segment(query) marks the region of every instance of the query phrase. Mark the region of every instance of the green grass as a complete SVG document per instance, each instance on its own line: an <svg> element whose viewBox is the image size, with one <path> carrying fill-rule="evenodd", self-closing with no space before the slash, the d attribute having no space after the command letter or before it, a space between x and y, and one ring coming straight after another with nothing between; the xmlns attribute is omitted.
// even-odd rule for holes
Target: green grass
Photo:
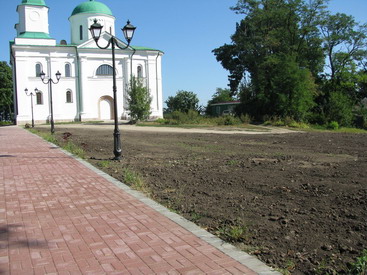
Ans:
<svg viewBox="0 0 367 275"><path fill-rule="evenodd" d="M85 158L85 151L81 148L76 145L70 141L67 142L67 143L61 146L63 149L73 154L74 155L78 156L80 158Z"/></svg>
<svg viewBox="0 0 367 275"><path fill-rule="evenodd" d="M347 274L352 275L366 275L367 273L367 249L363 251L361 256L357 258L355 262L350 264L350 266Z"/></svg>
<svg viewBox="0 0 367 275"><path fill-rule="evenodd" d="M107 168L111 165L111 161L109 160L102 160L98 162L97 165L102 168Z"/></svg>
<svg viewBox="0 0 367 275"><path fill-rule="evenodd" d="M219 228L218 232L220 237L221 237L232 242L243 242L243 241L248 239L249 237L249 231L247 226L241 223L237 224L231 225L224 225Z"/></svg>
<svg viewBox="0 0 367 275"><path fill-rule="evenodd" d="M64 142L59 142L55 136L49 133L41 132L35 129L29 128L27 128L28 131L39 136L48 142L52 143L58 146L74 155L79 157L80 158L85 158L85 151L81 148L76 145L70 141Z"/></svg>
<svg viewBox="0 0 367 275"><path fill-rule="evenodd" d="M14 123L10 121L0 121L0 126L4 126L13 125Z"/></svg>
<svg viewBox="0 0 367 275"><path fill-rule="evenodd" d="M139 191L141 191L145 193L149 193L148 190L146 183L144 181L140 175L140 174L128 168L124 168L123 171L123 176L125 183L129 185L135 189Z"/></svg>

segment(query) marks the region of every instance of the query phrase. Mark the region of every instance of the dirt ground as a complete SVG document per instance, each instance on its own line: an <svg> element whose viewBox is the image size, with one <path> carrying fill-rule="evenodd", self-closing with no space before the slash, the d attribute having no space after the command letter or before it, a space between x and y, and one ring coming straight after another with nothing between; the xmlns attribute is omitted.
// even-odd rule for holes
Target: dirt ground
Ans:
<svg viewBox="0 0 367 275"><path fill-rule="evenodd" d="M138 172L143 178L152 198L196 223L207 230L236 245L245 251L256 256L271 266L288 270L293 274L309 274L344 273L348 262L353 262L367 247L367 134L351 134L324 132L311 132L255 135L251 134L181 133L167 132L155 130L147 131L144 126L134 130L121 127L123 158L120 162L107 161L113 156L113 127L97 127L56 125L56 136L61 140L65 133L72 134L68 139L86 150L87 160L105 172L122 181L124 168ZM45 132L50 128L41 127Z"/></svg>

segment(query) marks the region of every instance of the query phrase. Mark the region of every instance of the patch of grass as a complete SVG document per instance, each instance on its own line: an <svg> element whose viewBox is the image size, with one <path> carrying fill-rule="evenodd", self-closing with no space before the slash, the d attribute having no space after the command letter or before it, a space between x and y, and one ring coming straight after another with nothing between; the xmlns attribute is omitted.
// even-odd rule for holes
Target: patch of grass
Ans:
<svg viewBox="0 0 367 275"><path fill-rule="evenodd" d="M144 181L140 175L136 172L128 168L124 168L123 171L123 176L125 183L129 185L135 189L139 191L141 191L145 193L149 193L148 190L146 183Z"/></svg>
<svg viewBox="0 0 367 275"><path fill-rule="evenodd" d="M63 149L73 154L74 155L78 156L80 158L85 158L85 151L81 148L76 145L70 141L69 141L61 147L63 148Z"/></svg>
<svg viewBox="0 0 367 275"><path fill-rule="evenodd" d="M367 273L367 249L363 251L361 256L357 258L355 262L350 264L349 265L349 269L347 273L347 274L352 275L366 275Z"/></svg>
<svg viewBox="0 0 367 275"><path fill-rule="evenodd" d="M277 268L276 270L280 272L281 274L286 275L290 275L293 273L291 272L295 270L296 265L293 260L289 259L285 261L285 267L283 268Z"/></svg>
<svg viewBox="0 0 367 275"><path fill-rule="evenodd" d="M13 125L14 123L10 121L0 121L0 126L4 126Z"/></svg>
<svg viewBox="0 0 367 275"><path fill-rule="evenodd" d="M31 128L25 128L32 133L37 135L44 139L45 140L56 145L58 145L58 142L55 136L49 133L47 133L41 132L35 129Z"/></svg>
<svg viewBox="0 0 367 275"><path fill-rule="evenodd" d="M81 148L76 145L70 141L68 141L65 143L60 143L55 136L49 133L41 132L35 129L29 128L27 128L28 131L39 136L45 140L58 146L74 155L78 156L80 158L85 158L85 151Z"/></svg>
<svg viewBox="0 0 367 275"><path fill-rule="evenodd" d="M228 160L226 163L226 165L231 166L235 166L240 164L241 163L237 160Z"/></svg>
<svg viewBox="0 0 367 275"><path fill-rule="evenodd" d="M196 222L202 218L202 214L201 216L200 214L195 212L191 212L190 215L190 220L194 222Z"/></svg>
<svg viewBox="0 0 367 275"><path fill-rule="evenodd" d="M111 162L110 160L100 160L102 161L98 161L97 165L100 167L104 168L108 168L110 166Z"/></svg>
<svg viewBox="0 0 367 275"><path fill-rule="evenodd" d="M247 226L241 223L237 223L239 224L228 225L224 225L219 228L218 232L221 238L227 240L231 242L242 242L248 239L249 235L249 231Z"/></svg>

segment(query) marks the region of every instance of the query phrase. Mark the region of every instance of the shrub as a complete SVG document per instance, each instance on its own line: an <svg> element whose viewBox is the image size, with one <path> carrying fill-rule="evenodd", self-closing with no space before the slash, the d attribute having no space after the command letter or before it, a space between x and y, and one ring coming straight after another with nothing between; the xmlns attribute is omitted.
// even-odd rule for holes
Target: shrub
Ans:
<svg viewBox="0 0 367 275"><path fill-rule="evenodd" d="M252 121L252 119L250 115L246 114L240 114L242 115L238 118L240 119L242 123L246 124L250 124Z"/></svg>
<svg viewBox="0 0 367 275"><path fill-rule="evenodd" d="M188 123L193 124L197 124L201 122L202 118L198 112L194 110L190 110L187 112L175 111L165 116L166 120L164 123L167 124L175 125L178 124L186 124ZM167 121L168 119L168 122L165 122Z"/></svg>
<svg viewBox="0 0 367 275"><path fill-rule="evenodd" d="M332 121L327 125L327 129L334 130L335 130L339 129L339 123L335 121Z"/></svg>
<svg viewBox="0 0 367 275"><path fill-rule="evenodd" d="M241 120L237 117L234 117L229 115L228 116L224 116L216 118L215 121L218 126L225 125L229 126L230 125L236 125L241 124Z"/></svg>

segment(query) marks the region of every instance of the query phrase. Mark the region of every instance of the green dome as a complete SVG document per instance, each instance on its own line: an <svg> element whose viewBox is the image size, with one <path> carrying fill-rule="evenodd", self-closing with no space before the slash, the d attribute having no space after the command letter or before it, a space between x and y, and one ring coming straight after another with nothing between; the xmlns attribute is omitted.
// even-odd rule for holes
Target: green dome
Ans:
<svg viewBox="0 0 367 275"><path fill-rule="evenodd" d="M22 0L22 5L31 5L46 6L45 1L43 0Z"/></svg>
<svg viewBox="0 0 367 275"><path fill-rule="evenodd" d="M112 13L109 7L108 7L104 4L100 2L92 0L89 0L89 1L81 3L74 9L71 16L81 13L89 13L102 14L111 15L112 17Z"/></svg>

